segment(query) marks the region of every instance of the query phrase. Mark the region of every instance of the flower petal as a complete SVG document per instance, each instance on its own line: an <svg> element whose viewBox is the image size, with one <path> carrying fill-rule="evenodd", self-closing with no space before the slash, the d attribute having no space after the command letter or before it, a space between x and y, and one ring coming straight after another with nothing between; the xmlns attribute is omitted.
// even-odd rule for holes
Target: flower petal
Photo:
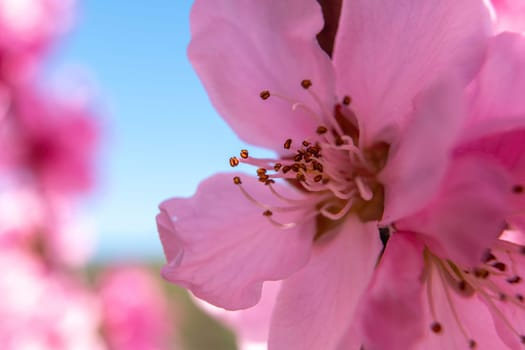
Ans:
<svg viewBox="0 0 525 350"><path fill-rule="evenodd" d="M263 280L279 280L287 277L307 263L314 235L315 223L311 220L306 220L308 207L284 213L275 213L275 220L298 223L295 227L287 229L278 228L262 215L263 210L254 203L250 202L232 182L232 174L218 174L204 181L200 186L195 196L188 199L170 199L160 205L161 212L157 218L159 230L168 261L162 270L163 277L192 291L196 296L217 306L229 309L240 309L255 305L259 301ZM244 176L243 183L244 189L258 200L274 207L279 200L265 186L249 176ZM289 194L291 190L282 186L276 186L277 190L284 194Z"/></svg>
<svg viewBox="0 0 525 350"><path fill-rule="evenodd" d="M395 233L389 240L384 253L367 291L361 299L356 321L363 338L363 347L368 350L380 349L399 350L410 349L424 333L423 324L423 316L421 312L423 299L422 295L423 291L422 276L424 269L423 251L424 247L422 243L413 239L407 234Z"/></svg>
<svg viewBox="0 0 525 350"><path fill-rule="evenodd" d="M357 302L373 272L381 247L376 225L372 223L364 224L354 217L349 217L337 232L332 232L330 240L317 242L309 264L283 282L281 291L277 300L270 328L269 349L331 349L335 348L352 321Z"/></svg>
<svg viewBox="0 0 525 350"><path fill-rule="evenodd" d="M491 0L492 3L496 11L498 23L498 28L500 31L504 31L525 32L525 3L521 0Z"/></svg>
<svg viewBox="0 0 525 350"><path fill-rule="evenodd" d="M452 79L434 86L418 96L414 103L414 112L409 123L399 138L399 144L393 144L387 165L380 175L380 180L385 186L385 210L383 216L383 223L389 223L414 212L427 203L433 196L442 180L449 162L451 150L463 123L464 109L463 96L459 82Z"/></svg>
<svg viewBox="0 0 525 350"><path fill-rule="evenodd" d="M501 233L505 225L505 218L509 208L507 206L512 194L510 181L506 172L497 164L484 157L458 157L451 166L439 194L426 208L414 215L395 224L398 229L422 233L437 243L437 247L432 247L442 258L451 260L466 266L476 266L480 261L486 249L494 244L497 238Z"/></svg>
<svg viewBox="0 0 525 350"><path fill-rule="evenodd" d="M525 114L525 100L522 92L525 91L525 36L513 33L504 33L495 37L490 40L485 61L481 70L476 80L473 85L475 92L473 103L472 117L473 121L477 122L484 119L491 118L515 117L522 119Z"/></svg>
<svg viewBox="0 0 525 350"><path fill-rule="evenodd" d="M317 122L302 108L291 109L295 103L304 103L319 113L316 102L300 85L302 79L309 79L314 83L311 88L330 109L334 100L333 73L330 60L316 42L316 35L324 25L320 7L315 0L264 1L222 0L214 1L211 7L209 1L196 0L191 15L192 40L188 50L189 58L202 81L215 108L241 138L248 142L274 149L288 138L303 138L316 130ZM261 100L260 94L264 89L286 96L290 101L274 96L265 101Z"/></svg>
<svg viewBox="0 0 525 350"><path fill-rule="evenodd" d="M365 120L364 129L366 141L372 138L387 125L401 121L410 110L412 98L442 76L460 74L466 84L478 70L482 62L486 39L491 26L489 12L481 0L445 0L431 1L409 0L388 1L378 0L352 0L343 3L339 28L334 50L334 63L337 77L344 77L337 81L337 93L352 95L354 108L360 120Z"/></svg>

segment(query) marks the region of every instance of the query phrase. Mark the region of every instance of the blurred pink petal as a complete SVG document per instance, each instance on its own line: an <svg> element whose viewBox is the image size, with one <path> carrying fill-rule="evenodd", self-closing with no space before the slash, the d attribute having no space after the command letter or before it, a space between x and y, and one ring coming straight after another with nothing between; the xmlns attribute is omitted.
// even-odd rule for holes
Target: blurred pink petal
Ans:
<svg viewBox="0 0 525 350"><path fill-rule="evenodd" d="M525 32L525 3L521 0L491 0L496 12L498 28L500 31L504 31Z"/></svg>
<svg viewBox="0 0 525 350"><path fill-rule="evenodd" d="M117 350L151 350L168 349L172 328L172 321L167 300L158 280L153 277L151 272L141 267L121 266L107 269L99 278L99 294L102 302L103 318L103 333L110 349Z"/></svg>

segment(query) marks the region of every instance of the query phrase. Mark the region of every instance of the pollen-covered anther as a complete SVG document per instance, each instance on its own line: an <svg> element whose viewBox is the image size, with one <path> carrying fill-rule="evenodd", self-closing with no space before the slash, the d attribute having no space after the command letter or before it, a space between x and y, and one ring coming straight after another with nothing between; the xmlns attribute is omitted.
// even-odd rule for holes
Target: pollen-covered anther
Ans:
<svg viewBox="0 0 525 350"><path fill-rule="evenodd" d="M320 182L323 178L324 177L320 174L314 177L314 182Z"/></svg>
<svg viewBox="0 0 525 350"><path fill-rule="evenodd" d="M273 212L270 210L266 210L263 212L263 216L269 217L273 215Z"/></svg>
<svg viewBox="0 0 525 350"><path fill-rule="evenodd" d="M324 126L318 126L316 130L316 133L320 135L326 134L325 133L329 130Z"/></svg>
<svg viewBox="0 0 525 350"><path fill-rule="evenodd" d="M281 163L276 163L274 166L274 171L277 172L281 169L282 165Z"/></svg>
<svg viewBox="0 0 525 350"><path fill-rule="evenodd" d="M477 346L477 344L475 340L471 339L469 341L469 348L472 349L476 348Z"/></svg>
<svg viewBox="0 0 525 350"><path fill-rule="evenodd" d="M305 89L309 89L312 85L312 81L308 79L305 79L301 81L301 86Z"/></svg>
<svg viewBox="0 0 525 350"><path fill-rule="evenodd" d="M310 146L312 144L306 140L305 139L302 143L303 146L306 147Z"/></svg>
<svg viewBox="0 0 525 350"><path fill-rule="evenodd" d="M267 90L263 90L265 91L261 91L260 96L260 97L262 100L266 100L271 96L269 91Z"/></svg>
<svg viewBox="0 0 525 350"><path fill-rule="evenodd" d="M434 333L438 334L442 332L442 327L440 323L438 322L433 322L430 327L430 328Z"/></svg>
<svg viewBox="0 0 525 350"><path fill-rule="evenodd" d="M258 168L256 172L258 176L266 175L267 171L267 169L263 168Z"/></svg>
<svg viewBox="0 0 525 350"><path fill-rule="evenodd" d="M523 302L525 299L523 295L521 294L516 294L515 296L516 300L520 301L518 302Z"/></svg>
<svg viewBox="0 0 525 350"><path fill-rule="evenodd" d="M345 95L342 101L343 105L348 106L351 104L352 100L350 96L346 95L346 97Z"/></svg>
<svg viewBox="0 0 525 350"><path fill-rule="evenodd" d="M503 272L506 271L506 265L503 263L498 261L498 262L493 263L491 266L496 269Z"/></svg>
<svg viewBox="0 0 525 350"><path fill-rule="evenodd" d="M242 183L241 178L239 176L235 176L233 179L234 184L239 185L243 184Z"/></svg>
<svg viewBox="0 0 525 350"><path fill-rule="evenodd" d="M517 284L521 282L522 278L519 276L517 274L506 279L506 282L510 284Z"/></svg>
<svg viewBox="0 0 525 350"><path fill-rule="evenodd" d="M238 158L236 157L232 157L229 159L229 163L231 167L235 167L239 165L240 162Z"/></svg>
<svg viewBox="0 0 525 350"><path fill-rule="evenodd" d="M248 150L244 149L240 151L240 157L244 159L247 159L249 155L249 154Z"/></svg>
<svg viewBox="0 0 525 350"><path fill-rule="evenodd" d="M283 144L284 149L290 149L292 144L292 139L287 139L284 144L284 146Z"/></svg>
<svg viewBox="0 0 525 350"><path fill-rule="evenodd" d="M488 270L480 268L475 268L473 271L475 277L483 279L486 279L490 274L490 272Z"/></svg>

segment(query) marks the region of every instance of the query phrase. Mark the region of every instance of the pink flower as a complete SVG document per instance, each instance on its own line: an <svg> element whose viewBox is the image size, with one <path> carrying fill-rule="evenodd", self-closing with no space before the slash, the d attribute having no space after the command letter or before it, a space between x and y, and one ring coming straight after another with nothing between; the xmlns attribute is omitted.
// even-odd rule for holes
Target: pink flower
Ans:
<svg viewBox="0 0 525 350"><path fill-rule="evenodd" d="M525 3L521 0L491 0L493 6L494 6L496 13L498 28L499 30L504 31L525 32Z"/></svg>
<svg viewBox="0 0 525 350"><path fill-rule="evenodd" d="M119 350L157 350L169 348L170 328L172 321L169 311L169 306L164 293L159 283L146 268L136 267L126 267L122 266L107 270L101 277L99 282L100 288L100 295L103 307L103 331L110 349Z"/></svg>
<svg viewBox="0 0 525 350"><path fill-rule="evenodd" d="M98 127L94 119L85 105L79 105L41 95L38 91L28 88L14 89L9 114L0 124L4 130L2 137L3 148L2 157L5 163L15 169L11 169L22 182L31 184L45 192L67 194L84 191L91 187L93 180L95 148L98 135Z"/></svg>
<svg viewBox="0 0 525 350"><path fill-rule="evenodd" d="M503 348L520 349L525 341L525 328L523 324L523 300L524 290L522 281L525 271L525 247L502 240L510 235L504 229L508 226L523 229L524 220L525 146L525 104L517 92L525 82L525 39L520 35L506 33L491 39L485 62L478 76L469 89L471 102L466 126L453 151L453 156L441 189L427 207L396 222L394 226L396 230L388 244L367 292L362 298L355 327L362 337L366 349L412 349L471 348L496 349ZM514 242L522 240L522 233L514 233Z"/></svg>
<svg viewBox="0 0 525 350"><path fill-rule="evenodd" d="M475 88L468 86L483 63L490 25L488 11L480 1L344 1L332 60L319 47L314 37L323 26L320 9L315 1L259 2L220 0L211 5L205 0L196 1L192 13L192 40L188 54L216 108L241 138L249 142L277 150L277 159L256 159L245 150L229 162L256 165L258 180L239 174L219 174L204 181L193 198L169 200L161 204L157 224L168 262L162 272L164 277L191 290L198 297L225 309L242 309L258 303L263 281L283 280L270 325L269 344L270 349L328 349L360 347L361 340L352 324L357 304L372 275L382 247L377 225L388 225L432 207L447 215L460 208L481 198L500 199L505 178L497 166L486 166L495 179L479 196L473 191L455 192L483 167L483 160L468 160L451 165L451 155L469 119L467 93ZM440 222L432 216L425 222L445 253L468 262L481 256L476 255L486 242L493 242L501 231L502 214L495 201L466 213L477 219L489 211L481 242L471 254L451 243L448 236L439 241ZM457 175L445 186L442 181L449 172ZM467 224L458 219L463 235ZM484 186L486 177L476 181Z"/></svg>
<svg viewBox="0 0 525 350"><path fill-rule="evenodd" d="M0 317L2 321L0 329L0 341L2 349L11 350L27 349L80 350L92 350L103 349L101 341L97 333L99 319L98 306L95 299L84 288L58 273L50 272L36 260L25 254L12 250L3 250L0 255L0 272L3 276L0 280L0 291L2 298L0 305Z"/></svg>
<svg viewBox="0 0 525 350"><path fill-rule="evenodd" d="M71 24L73 0L0 0L0 31L2 35L0 39L0 81L5 79L11 82L18 82L34 75L44 53L49 47L56 36L63 33Z"/></svg>

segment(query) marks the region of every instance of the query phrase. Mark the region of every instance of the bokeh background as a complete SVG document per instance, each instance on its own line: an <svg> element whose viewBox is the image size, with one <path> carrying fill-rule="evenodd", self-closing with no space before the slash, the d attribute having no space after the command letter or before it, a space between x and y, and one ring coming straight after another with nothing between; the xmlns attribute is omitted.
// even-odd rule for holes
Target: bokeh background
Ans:
<svg viewBox="0 0 525 350"><path fill-rule="evenodd" d="M171 196L191 196L201 180L216 172L228 170L228 158L244 146L214 111L186 56L186 47L190 40L189 17L192 0L159 0L152 2L41 0L0 0L0 141L8 145L0 153L0 221L10 224L0 224L0 292L4 297L0 305L0 342L2 349L113 349L117 350L208 349L236 349L236 341L233 332L198 308L185 291L160 280L159 271L164 259L155 224L158 203ZM57 153L63 163L85 161L94 176L88 185L66 191L56 186L80 175L74 171L54 170ZM94 131L90 146L76 150L82 136ZM68 128L66 120L78 120L84 125ZM45 182L42 169L49 169Z"/></svg>

